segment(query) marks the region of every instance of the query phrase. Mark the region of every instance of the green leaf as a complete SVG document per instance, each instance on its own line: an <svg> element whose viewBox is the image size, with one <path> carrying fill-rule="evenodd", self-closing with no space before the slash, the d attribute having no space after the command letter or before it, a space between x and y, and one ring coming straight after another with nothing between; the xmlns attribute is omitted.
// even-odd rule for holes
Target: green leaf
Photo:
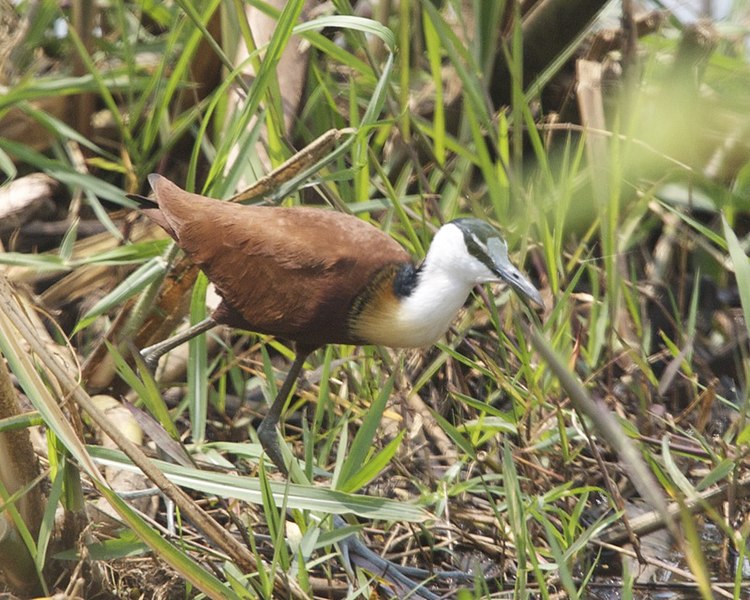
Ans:
<svg viewBox="0 0 750 600"><path fill-rule="evenodd" d="M62 162L48 157L19 142L0 137L0 148L6 150L18 160L28 163L43 171L53 178L69 186L82 189L95 196L115 203L119 205L131 208L135 208L135 203L127 198L123 190L90 174L77 172L73 167Z"/></svg>
<svg viewBox="0 0 750 600"><path fill-rule="evenodd" d="M109 561L124 558L144 555L150 551L149 546L142 542L132 531L122 530L117 538L112 539L101 542L86 544L86 553L85 558L91 560ZM69 549L56 554L55 558L60 560L79 561L84 558L80 552L76 549Z"/></svg>
<svg viewBox="0 0 750 600"><path fill-rule="evenodd" d="M56 529L55 518L63 489L64 471L60 469L54 476L47 500L47 502L38 537L36 562L38 571L43 572L46 559L49 542Z"/></svg>
<svg viewBox="0 0 750 600"><path fill-rule="evenodd" d="M166 405L151 374L140 356L136 353L134 357L140 371L144 375L141 380L115 346L106 341L107 348L119 375L137 395L151 413L174 440L179 439L179 434Z"/></svg>
<svg viewBox="0 0 750 600"><path fill-rule="evenodd" d="M127 300L164 275L166 264L159 258L155 258L141 266L95 304L81 319L73 330L73 335L86 328L100 316L120 306Z"/></svg>
<svg viewBox="0 0 750 600"><path fill-rule="evenodd" d="M0 419L0 432L14 431L34 426L44 425L44 421L41 417L38 411L35 410L15 416L8 417Z"/></svg>
<svg viewBox="0 0 750 600"><path fill-rule="evenodd" d="M393 54L390 53L382 69L382 73L372 94L371 99L364 114L360 125L365 128L367 125L374 124L381 112L386 99L391 75L393 70L394 58Z"/></svg>
<svg viewBox="0 0 750 600"><path fill-rule="evenodd" d="M745 254L734 232L729 225L725 217L722 215L722 220L724 235L732 262L734 267L742 308L745 325L750 334L750 260Z"/></svg>
<svg viewBox="0 0 750 600"><path fill-rule="evenodd" d="M0 264L4 264L14 266L34 268L39 271L44 272L66 271L70 270L70 266L65 263L59 256L43 254L30 254L10 252L0 253Z"/></svg>
<svg viewBox="0 0 750 600"><path fill-rule="evenodd" d="M737 437L736 444L739 446L743 446L750 445L750 425L746 425L740 432ZM731 467L735 468L734 462Z"/></svg>
<svg viewBox="0 0 750 600"><path fill-rule="evenodd" d="M484 91L478 75L481 71L466 47L453 30L445 21L438 9L430 2L425 2L422 6L434 29L439 37L446 52L462 83L465 97L471 105L475 115L486 131L492 130L492 124L484 97Z"/></svg>
<svg viewBox="0 0 750 600"><path fill-rule="evenodd" d="M663 436L661 441L662 453L662 457L665 469L672 479L672 480L685 496L689 500L695 499L698 494L695 488L685 475L679 465L677 465L673 458L670 446L670 440L669 436Z"/></svg>
<svg viewBox="0 0 750 600"><path fill-rule="evenodd" d="M93 256L82 258L71 262L72 266L92 265L118 265L142 262L144 260L160 256L172 241L165 239L161 239L120 246L97 254Z"/></svg>
<svg viewBox="0 0 750 600"><path fill-rule="evenodd" d="M0 171L6 174L7 180L11 180L17 178L18 172L12 158L4 151L0 150Z"/></svg>
<svg viewBox="0 0 750 600"><path fill-rule="evenodd" d="M261 490L263 510L269 530L269 534L274 548L273 558L271 562L271 566L272 570L279 566L282 571L287 572L290 565L290 560L286 542L286 521L282 516L286 514L287 502L286 504L287 496L284 497L281 506L277 507L270 481L267 476L264 463L262 461L259 466L259 481Z"/></svg>
<svg viewBox="0 0 750 600"><path fill-rule="evenodd" d="M738 467L734 460L728 458L723 460L718 464L705 476L696 484L695 488L699 491L706 490L715 484L731 476L732 472ZM738 436L737 445L739 446L743 445ZM749 440L748 440L743 443L747 444ZM749 426L746 430L750 428Z"/></svg>
<svg viewBox="0 0 750 600"><path fill-rule="evenodd" d="M445 431L455 444L461 448L465 454L472 458L476 458L476 450L472 444L460 431L441 415L435 411L431 409L431 413L438 423Z"/></svg>
<svg viewBox="0 0 750 600"><path fill-rule="evenodd" d="M373 456L369 457L359 470L350 475L349 479L339 488L343 491L353 492L365 486L377 477L387 466L395 455L401 443L406 432L405 430L401 430L385 447Z"/></svg>
<svg viewBox="0 0 750 600"><path fill-rule="evenodd" d="M366 412L361 425L358 429L339 474L337 488L347 492L357 488L350 485L350 479L360 470L366 466L368 457L371 451L382 417L387 402L393 389L394 378L392 374L383 385L378 396Z"/></svg>
<svg viewBox="0 0 750 600"><path fill-rule="evenodd" d="M189 359L187 367L188 379L188 391L190 403L191 428L193 441L200 444L205 438L208 409L208 374L206 340L206 334L202 334L189 339ZM206 291L208 287L208 279L202 271L198 275L192 291L190 310L190 326L194 325L204 320L207 316L206 307Z"/></svg>
<svg viewBox="0 0 750 600"><path fill-rule="evenodd" d="M366 518L373 519L421 522L429 518L429 513L420 507L386 498L357 495L318 487L269 481L270 490L277 507L285 505L292 509L318 511L333 514L353 513ZM206 471L196 468L180 466L163 461L152 460L169 479L177 485L212 495L216 495L225 498L235 498L258 505L263 503L261 484L257 478L239 476L235 474ZM88 451L98 464L106 466L113 466L134 472L138 470L122 452L94 446L89 446Z"/></svg>
<svg viewBox="0 0 750 600"><path fill-rule="evenodd" d="M360 31L366 34L374 35L381 39L385 44L390 53L394 53L396 46L396 38L393 32L387 27L376 21L369 19L355 16L345 15L332 15L315 19L298 25L294 27L294 34L300 34L308 31L319 30L326 28L339 28Z"/></svg>

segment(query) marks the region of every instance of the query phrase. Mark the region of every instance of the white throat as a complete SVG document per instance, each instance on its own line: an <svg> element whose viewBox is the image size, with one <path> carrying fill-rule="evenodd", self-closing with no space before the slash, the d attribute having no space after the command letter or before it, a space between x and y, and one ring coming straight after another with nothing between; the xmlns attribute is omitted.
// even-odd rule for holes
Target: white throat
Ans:
<svg viewBox="0 0 750 600"><path fill-rule="evenodd" d="M498 279L488 268L468 252L463 234L457 226L449 223L441 228L435 236L419 273L417 283L411 294L401 300L387 341L382 343L394 347L420 347L430 345L439 339L446 331L476 284Z"/></svg>

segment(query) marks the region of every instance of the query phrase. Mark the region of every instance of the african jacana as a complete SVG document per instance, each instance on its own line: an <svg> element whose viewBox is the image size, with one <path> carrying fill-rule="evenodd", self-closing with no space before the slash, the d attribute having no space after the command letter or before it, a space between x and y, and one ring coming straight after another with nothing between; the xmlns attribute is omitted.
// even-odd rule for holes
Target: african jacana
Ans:
<svg viewBox="0 0 750 600"><path fill-rule="evenodd" d="M223 324L294 341L297 355L279 392L257 431L265 452L282 472L286 472L276 431L284 405L309 353L328 343L414 347L430 345L445 333L475 284L504 281L535 304L544 305L540 293L509 261L506 243L498 231L484 221L467 217L449 222L437 231L422 264L415 265L406 251L388 235L357 217L320 208L248 206L222 202L187 192L158 174L148 176L157 207L146 208L142 211L165 230L216 287L223 300L212 316L177 336L143 350L151 365L165 352L216 325Z"/></svg>

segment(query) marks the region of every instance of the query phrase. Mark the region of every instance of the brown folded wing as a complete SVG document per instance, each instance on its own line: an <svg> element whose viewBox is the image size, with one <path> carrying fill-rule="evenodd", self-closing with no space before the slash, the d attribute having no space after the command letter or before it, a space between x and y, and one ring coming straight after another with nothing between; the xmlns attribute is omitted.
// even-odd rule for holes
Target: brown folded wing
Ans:
<svg viewBox="0 0 750 600"><path fill-rule="evenodd" d="M298 208L250 207L222 202L186 192L162 177L154 177L152 181L159 209L148 209L143 211L167 231L216 286L225 302L214 315L220 322L261 333L271 334L310 345L363 342L351 336L347 328L348 314L353 302L383 268L411 261L407 252L389 236L356 217L322 209Z"/></svg>

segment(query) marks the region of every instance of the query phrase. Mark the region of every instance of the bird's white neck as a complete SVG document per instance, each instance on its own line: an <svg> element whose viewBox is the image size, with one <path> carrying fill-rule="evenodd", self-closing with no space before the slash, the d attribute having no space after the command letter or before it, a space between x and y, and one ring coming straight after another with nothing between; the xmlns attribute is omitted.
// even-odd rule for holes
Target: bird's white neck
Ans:
<svg viewBox="0 0 750 600"><path fill-rule="evenodd" d="M432 344L445 333L474 286L478 283L494 279L489 270L467 251L463 235L455 225L448 224L440 229L434 238L423 264L414 274L416 279L408 294L401 297L389 328L382 331L383 339L376 343L393 347L420 347Z"/></svg>
<svg viewBox="0 0 750 600"><path fill-rule="evenodd" d="M457 225L450 223L442 227L435 236L423 264L417 270L406 264L392 281L394 288L383 296L373 299L367 308L358 314L352 328L353 335L366 343L395 347L421 347L431 345L445 333L474 286L479 283L497 280L496 276L478 259L468 251L464 235Z"/></svg>
<svg viewBox="0 0 750 600"><path fill-rule="evenodd" d="M455 280L445 271L432 267L427 260L417 274L417 283L411 294L401 299L392 326L390 334L394 338L386 344L393 347L420 347L430 345L436 341L446 332L457 313L466 300L474 284Z"/></svg>

